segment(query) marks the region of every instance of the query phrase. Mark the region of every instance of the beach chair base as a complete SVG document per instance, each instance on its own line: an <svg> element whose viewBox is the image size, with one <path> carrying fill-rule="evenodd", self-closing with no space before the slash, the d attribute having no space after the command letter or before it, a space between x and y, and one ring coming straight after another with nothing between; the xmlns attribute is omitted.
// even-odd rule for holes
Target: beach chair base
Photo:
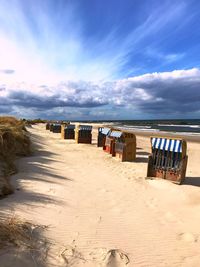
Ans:
<svg viewBox="0 0 200 267"><path fill-rule="evenodd" d="M66 133L62 134L62 137L61 135L62 139L75 139L75 133L74 132L72 133Z"/></svg>
<svg viewBox="0 0 200 267"><path fill-rule="evenodd" d="M115 152L115 156L121 160L119 161L126 162L124 161L130 162L134 161L136 159L136 155L132 152L125 152L127 151L120 152L116 151L118 152Z"/></svg>
<svg viewBox="0 0 200 267"><path fill-rule="evenodd" d="M83 138L79 137L77 140L77 143L80 144L91 144L92 142L92 138Z"/></svg>
<svg viewBox="0 0 200 267"><path fill-rule="evenodd" d="M104 151L110 154L111 152L111 147L109 146L105 146L105 147Z"/></svg>
<svg viewBox="0 0 200 267"><path fill-rule="evenodd" d="M53 129L52 132L55 133L61 133L61 129Z"/></svg>
<svg viewBox="0 0 200 267"><path fill-rule="evenodd" d="M185 180L186 170L188 157L187 156L183 159L182 160L181 166L179 170L172 170L158 169L154 168L153 163L153 158L151 154L149 157L148 164L147 175L147 179L150 178L160 178L168 180L174 182L172 183L181 184Z"/></svg>
<svg viewBox="0 0 200 267"><path fill-rule="evenodd" d="M105 146L106 136L105 135L101 135L99 134L98 138L97 147L104 147Z"/></svg>

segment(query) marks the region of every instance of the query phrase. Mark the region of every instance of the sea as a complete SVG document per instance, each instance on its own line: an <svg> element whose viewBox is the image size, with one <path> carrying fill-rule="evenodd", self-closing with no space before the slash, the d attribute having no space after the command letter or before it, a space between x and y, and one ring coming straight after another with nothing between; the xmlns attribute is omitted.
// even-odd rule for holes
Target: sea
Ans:
<svg viewBox="0 0 200 267"><path fill-rule="evenodd" d="M178 120L173 119L175 120L122 120L94 121L86 121L89 122L103 123L108 125L110 124L115 126L121 129L132 130L136 131L153 132L161 132L159 131L166 132L175 133L183 135L187 135L200 136L200 119L184 119Z"/></svg>

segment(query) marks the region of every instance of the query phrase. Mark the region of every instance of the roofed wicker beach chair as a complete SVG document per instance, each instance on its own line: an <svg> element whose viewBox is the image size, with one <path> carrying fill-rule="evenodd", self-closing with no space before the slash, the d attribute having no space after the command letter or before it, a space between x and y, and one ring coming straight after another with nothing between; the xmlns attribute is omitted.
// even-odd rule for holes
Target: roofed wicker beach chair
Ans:
<svg viewBox="0 0 200 267"><path fill-rule="evenodd" d="M57 123L54 123L52 127L52 132L55 133L61 133L61 124Z"/></svg>
<svg viewBox="0 0 200 267"><path fill-rule="evenodd" d="M78 125L76 128L75 133L75 137L76 143L78 143L91 144L92 142L92 126L86 125Z"/></svg>
<svg viewBox="0 0 200 267"><path fill-rule="evenodd" d="M46 123L46 130L49 130L50 128L50 123Z"/></svg>
<svg viewBox="0 0 200 267"><path fill-rule="evenodd" d="M109 128L103 127L99 127L98 130L98 137L97 146L99 147L103 147L104 150L105 148L105 146L106 136L110 133L111 129Z"/></svg>
<svg viewBox="0 0 200 267"><path fill-rule="evenodd" d="M66 125L67 124L61 126L61 138L64 139L75 139L75 125L73 124L68 124Z"/></svg>
<svg viewBox="0 0 200 267"><path fill-rule="evenodd" d="M53 123L50 123L49 128L50 131L53 132Z"/></svg>
<svg viewBox="0 0 200 267"><path fill-rule="evenodd" d="M152 152L149 157L148 164L147 177L156 177L166 179L174 182L175 183L180 184L184 181L186 173L187 162L188 156L186 155L187 149L187 144L185 140L176 138L153 137L151 137L151 148Z"/></svg>
<svg viewBox="0 0 200 267"><path fill-rule="evenodd" d="M119 158L122 161L132 161L136 159L136 138L135 134L129 132L123 131L122 131L120 136L116 137L115 142L115 156Z"/></svg>
<svg viewBox="0 0 200 267"><path fill-rule="evenodd" d="M121 131L117 130L111 130L107 136L106 135L105 148L105 152L106 152L112 155L113 156L115 156L115 145L116 139L120 137L122 133Z"/></svg>

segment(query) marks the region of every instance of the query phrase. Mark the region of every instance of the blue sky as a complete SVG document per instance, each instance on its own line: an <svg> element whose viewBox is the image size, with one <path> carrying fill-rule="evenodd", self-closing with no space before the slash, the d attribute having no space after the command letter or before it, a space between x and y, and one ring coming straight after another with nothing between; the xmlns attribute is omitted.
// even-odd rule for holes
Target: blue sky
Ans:
<svg viewBox="0 0 200 267"><path fill-rule="evenodd" d="M42 0L0 0L0 114L7 114L31 118L37 117L63 119L135 119L180 118L200 118L200 2L189 0L185 1L131 0Z"/></svg>

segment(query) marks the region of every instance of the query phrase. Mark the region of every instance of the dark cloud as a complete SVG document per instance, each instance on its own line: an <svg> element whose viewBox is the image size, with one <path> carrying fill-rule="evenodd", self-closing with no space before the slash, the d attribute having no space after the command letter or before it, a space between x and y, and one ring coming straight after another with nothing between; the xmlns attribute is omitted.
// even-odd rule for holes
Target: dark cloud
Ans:
<svg viewBox="0 0 200 267"><path fill-rule="evenodd" d="M0 102L4 105L11 105L25 107L30 108L49 109L59 107L71 107L90 108L102 106L107 104L107 102L105 102L100 99L99 100L94 98L86 93L86 95L81 96L83 95L70 96L63 94L55 94L51 96L46 96L36 95L36 94L24 91L11 91L8 95L7 97L0 97Z"/></svg>
<svg viewBox="0 0 200 267"><path fill-rule="evenodd" d="M2 97L0 93L0 99L1 107L16 107L22 109L32 110L42 114L46 111L51 111L56 113L63 112L63 108L69 108L67 110L73 110L73 107L79 110L78 117L82 113L85 117L89 109L100 108L102 112L108 107L112 107L111 112L117 116L122 114L131 116L132 112L134 118L134 110L144 115L149 114L157 116L170 115L178 116L184 114L191 114L200 112L200 70L196 69L190 70L169 72L167 73L156 73L110 82L102 83L80 82L63 82L54 87L46 85L42 85L30 91L26 88L16 87L15 89L2 86L3 92ZM102 114L99 110L96 114ZM128 109L130 112L126 113Z"/></svg>
<svg viewBox="0 0 200 267"><path fill-rule="evenodd" d="M6 105L0 105L0 114L10 114L13 110L12 106Z"/></svg>
<svg viewBox="0 0 200 267"><path fill-rule="evenodd" d="M133 79L128 81L124 83L125 88L122 93L124 99L128 102L128 99L132 100L138 107L142 112L150 112L155 114L159 111L161 113L165 113L167 112L171 114L178 112L181 113L186 113L200 111L200 71L195 70L191 71L190 75L184 75L184 72L180 77L176 72L172 72L170 77L169 73L158 74L154 74L147 76L140 76L140 78ZM186 70L185 74L188 74Z"/></svg>
<svg viewBox="0 0 200 267"><path fill-rule="evenodd" d="M1 71L0 69L0 73L7 74L14 74L15 72L15 70L11 69L2 69Z"/></svg>

